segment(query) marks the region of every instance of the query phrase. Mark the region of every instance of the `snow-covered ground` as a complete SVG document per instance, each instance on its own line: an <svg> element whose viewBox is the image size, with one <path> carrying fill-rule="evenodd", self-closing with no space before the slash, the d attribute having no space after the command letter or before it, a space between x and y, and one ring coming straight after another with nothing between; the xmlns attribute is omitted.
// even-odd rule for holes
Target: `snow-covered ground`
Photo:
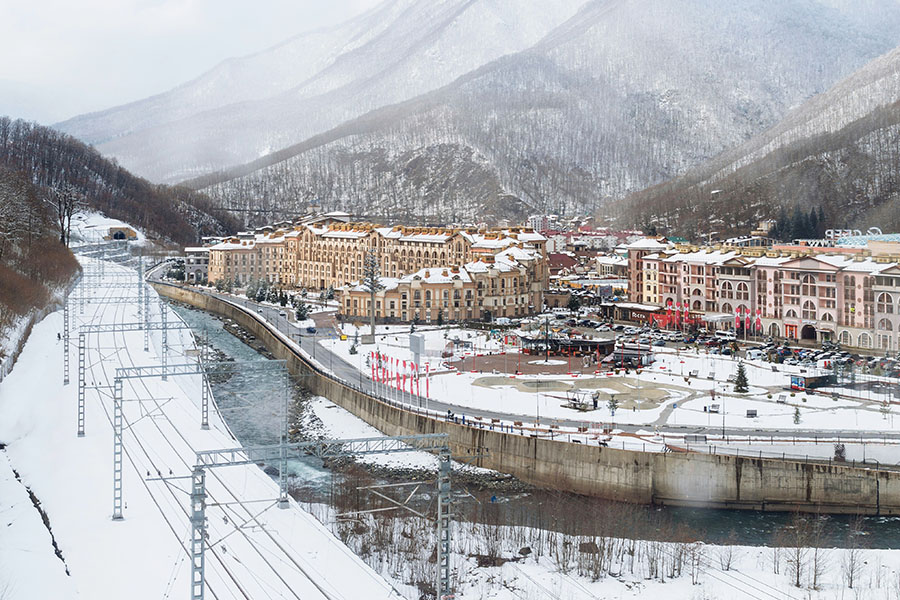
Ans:
<svg viewBox="0 0 900 600"><path fill-rule="evenodd" d="M432 329L419 331L425 338L425 354L420 372L423 376L426 363L431 374L429 385L430 398L458 407L460 412L478 416L480 410L504 413L517 420L544 423L564 420L581 422L585 425L612 423L645 426L686 425L722 427L724 417L726 427L784 431L813 429L834 433L894 431L895 406L884 406L879 395L869 398L840 396L834 399L829 393L790 393L790 375L802 373L799 366L774 366L764 361L744 361L749 383L749 392L739 394L733 391L739 360L690 350L655 348L655 363L638 373L595 372L593 367L581 369L579 360L573 360L573 374L515 375L446 368L449 360L465 359L462 364L469 370L468 356L477 363L485 353L504 353L511 372L517 363L561 366L567 361L519 358L515 346L504 344L501 335L488 340L483 332ZM362 346L356 355L349 353L356 327L345 324L346 341L333 336L318 342L358 368L365 376L371 376L371 353L376 351L397 362L412 361L408 326L379 326L376 346ZM569 405L567 391L600 392L597 409L582 411ZM441 359L441 354L455 337L475 343L474 348L455 348L454 359ZM618 405L613 413L609 400L615 398ZM420 381L420 394L426 394Z"/></svg>
<svg viewBox="0 0 900 600"><path fill-rule="evenodd" d="M62 314L57 311L36 326L14 370L0 386L0 440L7 445L0 463L0 512L11 525L0 527L0 587L4 600L46 598L157 598L188 596L190 570L186 549L189 539L189 475L197 450L237 445L219 416L212 414L210 431L200 429L199 376L172 376L165 382L155 379L128 380L124 386L124 521L113 521L111 393L115 367L159 364L160 335L154 331L150 352L144 352L141 332L87 336L87 383L93 387L86 390L86 437L76 437L77 350L72 348L72 384L62 384L62 343L56 339L62 328ZM276 509L277 485L257 466L212 469L207 473L209 540L206 562L207 598L241 598L298 597L315 598L398 597L392 586L368 567L310 515L293 504L289 510ZM83 317L76 315L75 324L137 322L137 307L130 304L88 304ZM185 352L194 346L189 333L170 333L170 364L195 360ZM46 513L64 562L54 555L47 530L26 498L23 485L32 491ZM152 303L151 320L159 320L156 303ZM11 477L10 465L19 473L21 484ZM110 276L123 268L106 266ZM105 294L122 294L112 287ZM169 311L170 323L178 318Z"/></svg>
<svg viewBox="0 0 900 600"><path fill-rule="evenodd" d="M142 243L147 239L144 232L133 226L120 220L109 218L97 212L91 211L73 214L71 225L71 241L73 246L85 243L103 243L110 227L128 227L134 230L137 236L135 241Z"/></svg>
<svg viewBox="0 0 900 600"><path fill-rule="evenodd" d="M43 598L165 598L188 594L188 475L197 450L236 445L225 423L213 412L209 432L199 429L199 376L173 376L166 380L132 380L125 383L124 521L112 522L111 390L115 367L159 364L160 335L154 331L149 352L144 352L141 332L88 335L87 405L85 438L75 437L77 352L72 351L72 384L62 386L61 313L54 313L37 325L16 367L0 388L0 484L0 596L5 600ZM900 551L865 551L857 557L856 585L850 590L847 583L848 550L828 550L814 591L812 585L812 550L804 551L800 590L792 586L788 552L762 548L680 545L618 540L609 543L636 548L634 553L614 551L618 561L592 576L580 544L603 540L543 536L544 551L536 551L541 536L531 529L463 523L454 526L453 563L458 599L585 598L642 598L654 595L688 599L731 597L831 600L845 597L900 600ZM404 571L382 564L375 569L394 579L391 585L354 555L323 525L293 503L289 511L275 508L277 485L255 465L211 470L207 476L210 537L207 565L208 598L302 598L419 597ZM556 377L534 376L562 383L598 381L594 389L620 391L617 385L649 390L657 383L683 394L727 388L728 362L711 362L716 381L692 378L688 387L680 373L669 374L684 365L702 368L705 358L673 355L635 378ZM431 394L469 394L470 401L514 406L520 394L531 402L556 392L520 392L511 382L492 387L476 379L496 376L478 373L435 375ZM313 407L329 435L358 437L378 433L327 400L317 399ZM137 322L137 307L128 304L90 305L74 324ZM192 361L192 336L183 330L169 335L169 364ZM808 399L802 417L829 410L854 410L852 401L813 396ZM847 444L847 459L887 461L891 456L878 447ZM772 380L751 375L752 392L747 399L728 392L722 404L757 401ZM682 400L668 417L681 419L704 400ZM772 412L759 419L783 419L800 395L787 406L769 401ZM410 453L395 466L432 465L432 457ZM495 550L506 562L500 566L479 566L477 557ZM630 412L661 415L676 401L667 395L659 405ZM444 348L443 331L426 335L426 353ZM665 443L649 432L627 443L661 447ZM665 572L678 556L696 558L696 569L682 561L679 575ZM384 339L385 353L403 349L401 340ZM49 531L27 492L29 488L47 516ZM726 552L734 555L732 569L721 567ZM353 342L327 339L338 351ZM773 440L769 452L792 447ZM826 457L833 444L816 445ZM518 550L530 546L534 552L526 558ZM112 296L124 293L112 287L102 293ZM744 441L748 452L761 444ZM50 531L61 555L55 555ZM156 302L150 319L158 320Z"/></svg>

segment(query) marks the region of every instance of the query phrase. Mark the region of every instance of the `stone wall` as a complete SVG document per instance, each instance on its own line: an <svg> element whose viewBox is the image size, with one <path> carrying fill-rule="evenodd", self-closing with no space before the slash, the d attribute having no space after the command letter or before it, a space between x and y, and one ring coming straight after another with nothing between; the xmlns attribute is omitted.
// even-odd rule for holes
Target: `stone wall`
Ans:
<svg viewBox="0 0 900 600"><path fill-rule="evenodd" d="M237 306L187 288L165 284L153 284L159 294L232 319L263 341L275 357L286 360L291 373L306 378L306 384L314 393L326 397L388 435L404 435L422 433L448 433L453 454L459 461L481 453L472 464L507 473L538 486L633 503L781 511L786 510L820 511L824 513L900 514L900 472L796 461L680 452L652 453L593 446L506 433L436 419L386 403L322 374L281 341L280 334L274 333L264 323Z"/></svg>

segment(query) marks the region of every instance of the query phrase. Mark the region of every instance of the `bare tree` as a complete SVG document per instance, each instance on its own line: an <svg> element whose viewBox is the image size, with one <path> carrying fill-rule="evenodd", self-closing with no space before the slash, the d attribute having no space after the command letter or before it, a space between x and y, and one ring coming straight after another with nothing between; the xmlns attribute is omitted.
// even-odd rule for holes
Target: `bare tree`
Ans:
<svg viewBox="0 0 900 600"><path fill-rule="evenodd" d="M716 555L721 569L725 571L731 570L735 562L739 559L740 551L736 546L738 541L736 532L731 530L723 545L718 550Z"/></svg>
<svg viewBox="0 0 900 600"><path fill-rule="evenodd" d="M828 565L828 551L823 547L825 539L824 519L821 516L817 515L811 518L809 532L810 554L810 587L814 590L818 590L823 575Z"/></svg>
<svg viewBox="0 0 900 600"><path fill-rule="evenodd" d="M811 534L809 520L797 511L793 517L791 523L781 528L776 535L775 545L783 547L786 554L786 560L793 583L797 587L801 587L801 578L807 564Z"/></svg>
<svg viewBox="0 0 900 600"><path fill-rule="evenodd" d="M703 543L699 541L691 543L688 547L689 569L690 570L691 580L693 585L698 585L705 566L704 560L705 550Z"/></svg>
<svg viewBox="0 0 900 600"><path fill-rule="evenodd" d="M22 195L23 191L15 179L10 173L0 172L0 260L2 260L5 249L21 235L23 226Z"/></svg>
<svg viewBox="0 0 900 600"><path fill-rule="evenodd" d="M860 539L860 532L862 524L862 518L858 515L848 530L847 535L845 549L841 559L841 570L843 582L849 589L853 589L855 584L859 581L865 561L864 552L861 546Z"/></svg>
<svg viewBox="0 0 900 600"><path fill-rule="evenodd" d="M69 245L72 216L83 206L83 201L82 196L74 186L68 183L64 183L61 187L52 188L47 195L47 200L53 209L55 222L59 232L61 243L67 246Z"/></svg>

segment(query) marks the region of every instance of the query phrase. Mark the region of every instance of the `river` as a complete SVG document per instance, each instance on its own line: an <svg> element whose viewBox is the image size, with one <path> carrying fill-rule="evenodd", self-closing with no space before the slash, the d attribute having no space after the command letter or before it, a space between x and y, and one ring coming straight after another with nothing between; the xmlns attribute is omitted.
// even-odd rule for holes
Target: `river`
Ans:
<svg viewBox="0 0 900 600"><path fill-rule="evenodd" d="M630 527L638 522L640 529L634 535L667 538L689 535L711 543L734 543L744 545L769 545L779 529L789 526L793 515L781 513L692 508L651 507L628 507ZM598 499L526 487L524 492L521 485L481 490L469 483L466 498L459 498L459 512L467 511L467 499L473 515L485 515L484 505L497 506L499 520L511 523L572 530L576 533L600 519L607 520L611 514L620 515L623 507ZM276 443L281 435L284 408L279 395L263 375L238 374L223 381L212 381L212 391L229 426L243 445ZM850 535L863 538L866 548L900 548L900 517L862 517L828 515L820 518L826 519L824 546L844 547ZM224 328L225 321L207 312L172 303L173 310L191 327L198 339L207 339L215 357L225 360L251 361L268 359ZM329 490L345 476L339 469L330 469L316 458L292 461L289 472L303 483L301 487L306 501L328 501ZM568 523L549 515L579 515Z"/></svg>

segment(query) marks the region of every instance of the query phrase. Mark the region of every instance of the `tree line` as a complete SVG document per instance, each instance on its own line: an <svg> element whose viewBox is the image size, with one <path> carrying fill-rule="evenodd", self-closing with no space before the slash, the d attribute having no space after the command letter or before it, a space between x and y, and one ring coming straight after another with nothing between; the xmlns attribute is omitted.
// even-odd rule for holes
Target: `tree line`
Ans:
<svg viewBox="0 0 900 600"><path fill-rule="evenodd" d="M154 235L164 242L192 244L202 235L223 235L235 232L239 226L236 220L224 211L217 209L205 195L185 188L157 185L136 176L101 155L93 148L66 134L26 121L0 117L0 166L20 174L47 197L61 193L81 195L87 207L101 212L107 216L125 221Z"/></svg>

